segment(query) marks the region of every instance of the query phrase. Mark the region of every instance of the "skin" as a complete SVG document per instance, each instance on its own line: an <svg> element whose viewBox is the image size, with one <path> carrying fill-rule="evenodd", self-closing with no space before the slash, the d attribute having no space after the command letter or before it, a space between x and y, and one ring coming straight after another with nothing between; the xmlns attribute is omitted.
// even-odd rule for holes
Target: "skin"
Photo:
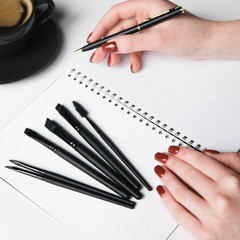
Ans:
<svg viewBox="0 0 240 240"><path fill-rule="evenodd" d="M132 72L138 72L142 66L141 56L144 51L153 51L186 59L240 59L240 33L239 35L240 24L240 20L225 22L212 21L200 18L186 11L183 15L176 17L145 30L139 34L121 36L111 40L111 42L115 42L118 48L117 52L111 53L108 63L109 66L115 66L119 63L121 54L129 54L129 58ZM112 6L108 12L102 17L94 29L91 35L88 39L89 43L97 40L104 36L110 35L117 32L142 22L149 17L174 7L176 5L166 0L131 0ZM104 52L102 47L99 47L91 58L91 62L98 63L104 60L109 54Z"/></svg>
<svg viewBox="0 0 240 240"><path fill-rule="evenodd" d="M176 154L165 153L168 157L167 161L162 166L166 173L161 174L161 179L164 186L165 193L161 197L163 203L173 217L178 221L180 225L188 231L198 240L235 240L239 239L240 233L240 169L240 155L237 153L228 153L208 152L201 153L187 148L181 147ZM175 176L178 176L196 192L193 192Z"/></svg>

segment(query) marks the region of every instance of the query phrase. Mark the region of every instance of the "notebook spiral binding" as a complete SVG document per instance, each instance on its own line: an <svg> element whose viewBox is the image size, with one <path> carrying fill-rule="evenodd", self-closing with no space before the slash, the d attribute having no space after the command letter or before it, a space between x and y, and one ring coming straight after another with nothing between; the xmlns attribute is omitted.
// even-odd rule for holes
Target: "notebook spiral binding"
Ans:
<svg viewBox="0 0 240 240"><path fill-rule="evenodd" d="M119 105L121 108L121 110L126 110L128 114L133 114L133 118L139 118L139 122L145 122L145 126L152 126L152 130L157 130L159 135L165 135L165 138L172 138L172 142L174 143L178 142L178 146L184 146L200 151L201 145L199 144L193 147L194 141L192 140L188 141L188 137L186 136L181 137L181 132L175 132L173 128L169 128L167 124L161 124L161 120L155 120L155 116L151 116L146 112L144 112L141 108L137 108L134 104L128 103L130 102L125 100L121 97L118 97L118 95L110 90L105 90L105 86L100 86L98 82L95 82L91 79L90 79L85 75L80 72L76 71L76 69L71 69L68 74L68 77L73 79L74 81L78 81L79 84L81 84L87 88L90 87L90 91L96 91L97 95L102 95L103 98L108 99L108 103L114 103L114 106L118 107Z"/></svg>

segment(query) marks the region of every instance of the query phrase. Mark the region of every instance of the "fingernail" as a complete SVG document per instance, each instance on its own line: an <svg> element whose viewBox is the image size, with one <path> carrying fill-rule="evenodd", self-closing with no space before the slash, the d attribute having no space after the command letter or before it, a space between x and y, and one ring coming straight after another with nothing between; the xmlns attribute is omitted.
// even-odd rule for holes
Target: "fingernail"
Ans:
<svg viewBox="0 0 240 240"><path fill-rule="evenodd" d="M160 166L156 166L154 169L155 172L160 178L164 176L163 175L165 174L165 172L164 168Z"/></svg>
<svg viewBox="0 0 240 240"><path fill-rule="evenodd" d="M89 40L92 34L92 32L91 32L88 37L86 42L89 43L90 41Z"/></svg>
<svg viewBox="0 0 240 240"><path fill-rule="evenodd" d="M107 63L110 68L111 66L111 53L108 58L108 59Z"/></svg>
<svg viewBox="0 0 240 240"><path fill-rule="evenodd" d="M159 153L159 152L155 154L155 160L156 160L164 164L165 164L168 159L169 156L165 154L161 153Z"/></svg>
<svg viewBox="0 0 240 240"><path fill-rule="evenodd" d="M213 154L217 154L221 152L214 150L210 149L206 149L202 151L208 153Z"/></svg>
<svg viewBox="0 0 240 240"><path fill-rule="evenodd" d="M165 192L164 188L160 185L159 186L158 185L156 189L158 193L161 197L165 194Z"/></svg>
<svg viewBox="0 0 240 240"><path fill-rule="evenodd" d="M133 65L131 63L130 68L132 73L135 73L133 69Z"/></svg>
<svg viewBox="0 0 240 240"><path fill-rule="evenodd" d="M169 152L172 154L177 154L179 152L180 148L181 147L175 146L169 146L168 151Z"/></svg>
<svg viewBox="0 0 240 240"><path fill-rule="evenodd" d="M91 57L90 60L91 63L94 62L92 61L95 54L95 52L94 52Z"/></svg>
<svg viewBox="0 0 240 240"><path fill-rule="evenodd" d="M113 53L118 51L118 49L116 43L117 42L112 41L114 42L108 42L103 44L102 47L103 52L108 53Z"/></svg>

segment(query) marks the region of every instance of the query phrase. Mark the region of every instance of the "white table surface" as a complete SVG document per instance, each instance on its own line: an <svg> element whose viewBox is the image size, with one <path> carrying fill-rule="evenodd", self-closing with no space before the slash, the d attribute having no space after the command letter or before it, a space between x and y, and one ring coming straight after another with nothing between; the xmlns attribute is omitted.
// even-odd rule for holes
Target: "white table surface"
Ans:
<svg viewBox="0 0 240 240"><path fill-rule="evenodd" d="M84 8L85 1L73 0L55 0L56 8L56 18L60 27L63 41L62 46L55 60L50 65L33 75L23 80L13 83L4 85L0 85L0 128L7 124L10 120L24 108L45 89L58 77L76 61L76 57L70 54L72 51L84 44L87 36L81 36L76 27L79 20L80 22ZM0 179L0 190L1 194L0 201L0 239L7 240L23 239L26 240L43 240L53 239L64 240L62 239L75 240L80 238L74 235L60 223L32 202L9 185L4 181ZM190 11L202 17L219 20L230 20L240 18L240 4L238 0L225 1L213 0L209 2L185 0L175 1L178 4L183 6ZM94 9L96 18L98 20L115 1L97 1L98 8ZM193 239L189 234L179 227L170 238L170 240L182 239L187 240ZM93 21L91 26L94 27L95 21ZM88 29L90 34L92 29Z"/></svg>

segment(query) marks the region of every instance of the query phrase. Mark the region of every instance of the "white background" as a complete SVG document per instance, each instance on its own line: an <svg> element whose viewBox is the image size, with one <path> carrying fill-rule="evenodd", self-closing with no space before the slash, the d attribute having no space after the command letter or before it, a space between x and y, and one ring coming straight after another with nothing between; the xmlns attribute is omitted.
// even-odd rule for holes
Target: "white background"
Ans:
<svg viewBox="0 0 240 240"><path fill-rule="evenodd" d="M78 21L83 21L86 14L90 14L94 16L92 22L86 23L90 33L97 21L115 1L96 1L97 5L96 4L91 12L84 12L84 4L90 4L91 1L67 0L55 0L56 8L56 18L60 27L62 32L63 44L59 54L55 60L50 66L45 68L37 73L21 81L14 83L0 86L0 128L7 124L10 120L33 100L37 96L45 89L58 77L76 61L76 57L71 55L72 51L85 44L86 34L82 35L80 30L76 27ZM72 240L77 239L71 232L41 209L3 181L0 181L1 198L0 199L0 224L1 228L0 235L0 239L6 240L21 239L28 240L33 239L37 240L64 239ZM240 5L239 1L234 0L228 1L219 1L215 0L209 1L201 1L184 0L174 2L180 5L199 16L211 19L222 20L229 20L239 18L239 13ZM179 228L170 239L181 239L188 240L192 239L186 232Z"/></svg>

